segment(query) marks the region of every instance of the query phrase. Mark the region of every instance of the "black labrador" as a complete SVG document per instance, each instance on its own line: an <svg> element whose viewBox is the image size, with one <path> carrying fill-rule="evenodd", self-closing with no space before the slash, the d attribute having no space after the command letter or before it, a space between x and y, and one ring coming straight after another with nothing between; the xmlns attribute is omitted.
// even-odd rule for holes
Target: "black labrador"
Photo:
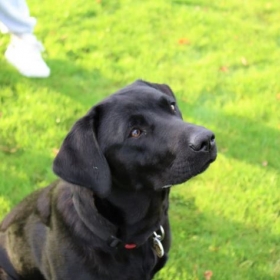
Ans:
<svg viewBox="0 0 280 280"><path fill-rule="evenodd" d="M91 280L149 280L165 265L170 247L170 232L168 216L169 186L181 183L202 172L215 160L217 152L213 133L207 129L183 121L173 93L168 86L139 80L124 88L95 106L83 117L76 122L64 141L54 161L53 170L61 178L49 186L33 193L26 198L7 215L0 225L0 280L7 280Z"/></svg>

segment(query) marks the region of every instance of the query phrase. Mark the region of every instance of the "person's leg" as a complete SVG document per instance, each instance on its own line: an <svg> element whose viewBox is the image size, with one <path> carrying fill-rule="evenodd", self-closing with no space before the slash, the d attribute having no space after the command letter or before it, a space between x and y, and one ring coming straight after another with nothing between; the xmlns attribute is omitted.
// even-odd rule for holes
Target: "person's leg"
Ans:
<svg viewBox="0 0 280 280"><path fill-rule="evenodd" d="M0 21L6 26L8 31L13 34L33 33L33 30L36 23L36 19L30 16L28 7L25 1L21 0L0 0Z"/></svg>
<svg viewBox="0 0 280 280"><path fill-rule="evenodd" d="M28 7L25 0L0 0L0 20L6 28L6 32L11 33L11 41L5 53L5 56L8 62L14 66L23 75L29 77L48 77L50 74L50 70L44 61L41 55L43 48L42 44L38 42L36 38L33 34L33 30L37 19L30 17Z"/></svg>

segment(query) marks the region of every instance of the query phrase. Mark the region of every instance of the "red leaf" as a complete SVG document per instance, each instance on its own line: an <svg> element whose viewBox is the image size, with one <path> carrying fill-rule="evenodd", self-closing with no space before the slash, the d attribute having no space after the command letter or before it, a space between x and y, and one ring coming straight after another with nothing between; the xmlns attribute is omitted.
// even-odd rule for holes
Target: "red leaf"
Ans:
<svg viewBox="0 0 280 280"><path fill-rule="evenodd" d="M178 40L178 44L183 45L190 45L190 41L186 38L181 38Z"/></svg>
<svg viewBox="0 0 280 280"><path fill-rule="evenodd" d="M205 280L211 280L212 276L213 276L213 272L209 270L207 272L206 270L204 274Z"/></svg>
<svg viewBox="0 0 280 280"><path fill-rule="evenodd" d="M221 66L219 70L222 72L228 72L229 71L228 67L224 66Z"/></svg>

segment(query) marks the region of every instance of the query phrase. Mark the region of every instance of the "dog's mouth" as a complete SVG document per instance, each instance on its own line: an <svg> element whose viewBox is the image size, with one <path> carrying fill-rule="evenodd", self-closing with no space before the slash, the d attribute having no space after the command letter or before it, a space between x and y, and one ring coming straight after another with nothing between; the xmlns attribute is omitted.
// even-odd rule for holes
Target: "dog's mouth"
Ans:
<svg viewBox="0 0 280 280"><path fill-rule="evenodd" d="M215 161L216 157L213 159L208 160L205 164L204 164L200 170L196 175L201 173L205 171L210 165L212 163Z"/></svg>
<svg viewBox="0 0 280 280"><path fill-rule="evenodd" d="M193 177L202 173L207 169L208 169L208 168L212 162L213 163L216 160L217 154L213 155L207 162L206 160L206 163L201 166L201 167L194 170L193 174L192 178Z"/></svg>
<svg viewBox="0 0 280 280"><path fill-rule="evenodd" d="M214 156L207 160L204 164L197 166L198 165L193 165L188 161L184 168L173 169L172 173L169 176L169 182L168 182L161 187L161 189L167 189L175 185L183 183L200 174L204 172L216 159L216 153Z"/></svg>

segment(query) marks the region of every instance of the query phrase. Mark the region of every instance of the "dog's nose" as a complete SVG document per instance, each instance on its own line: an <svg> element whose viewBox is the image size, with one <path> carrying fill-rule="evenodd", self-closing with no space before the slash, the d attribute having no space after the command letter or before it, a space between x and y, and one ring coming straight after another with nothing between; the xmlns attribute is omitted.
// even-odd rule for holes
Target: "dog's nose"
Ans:
<svg viewBox="0 0 280 280"><path fill-rule="evenodd" d="M197 151L201 151L208 152L212 150L216 144L215 143L215 135L210 131L206 129L204 129L195 133L191 136L189 145L192 150Z"/></svg>

